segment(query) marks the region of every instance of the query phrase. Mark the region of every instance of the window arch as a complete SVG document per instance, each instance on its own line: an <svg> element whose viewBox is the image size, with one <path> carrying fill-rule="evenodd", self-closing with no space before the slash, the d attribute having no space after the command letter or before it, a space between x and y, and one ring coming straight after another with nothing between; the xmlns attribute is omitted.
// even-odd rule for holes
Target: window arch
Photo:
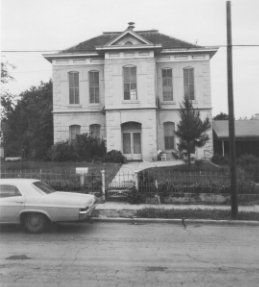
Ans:
<svg viewBox="0 0 259 287"><path fill-rule="evenodd" d="M70 126L69 127L69 138L70 142L76 140L77 135L80 135L81 126L79 125L72 125Z"/></svg>
<svg viewBox="0 0 259 287"><path fill-rule="evenodd" d="M89 76L89 97L90 103L99 103L100 101L100 95L99 78L99 71L95 70L91 71L90 70L88 74Z"/></svg>
<svg viewBox="0 0 259 287"><path fill-rule="evenodd" d="M79 72L75 71L70 71L69 73L68 71L69 85L69 103L72 104L79 104Z"/></svg>
<svg viewBox="0 0 259 287"><path fill-rule="evenodd" d="M126 44L124 45L132 45L134 44L130 41L128 41L124 43Z"/></svg>
<svg viewBox="0 0 259 287"><path fill-rule="evenodd" d="M173 101L173 73L172 68L163 68L162 71L162 78L163 96L163 101Z"/></svg>
<svg viewBox="0 0 259 287"><path fill-rule="evenodd" d="M123 66L123 72L124 90L124 100L136 100L137 98L137 67L133 65L126 65L128 66Z"/></svg>
<svg viewBox="0 0 259 287"><path fill-rule="evenodd" d="M99 139L101 138L101 125L97 124L92 124L91 126L90 124L90 129L89 134L90 132L90 137L91 137Z"/></svg>
<svg viewBox="0 0 259 287"><path fill-rule="evenodd" d="M186 67L183 69L184 83L184 96L186 99L193 100L195 99L194 90L194 68L192 67Z"/></svg>
<svg viewBox="0 0 259 287"><path fill-rule="evenodd" d="M174 149L175 145L175 123L173 122L166 122L162 125L164 125L164 140L165 150Z"/></svg>

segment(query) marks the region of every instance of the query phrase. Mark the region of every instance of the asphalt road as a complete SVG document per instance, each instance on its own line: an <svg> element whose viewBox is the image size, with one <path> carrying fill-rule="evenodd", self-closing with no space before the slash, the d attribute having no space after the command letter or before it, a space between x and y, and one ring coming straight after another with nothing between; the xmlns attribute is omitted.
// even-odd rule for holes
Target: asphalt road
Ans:
<svg viewBox="0 0 259 287"><path fill-rule="evenodd" d="M36 235L23 233L22 229L18 227L2 226L0 236L0 286L62 286L88 286L179 286L243 286L259 286L259 227L245 226L188 225L185 229L183 225L167 224L94 223L89 224L65 225L52 228L48 233Z"/></svg>

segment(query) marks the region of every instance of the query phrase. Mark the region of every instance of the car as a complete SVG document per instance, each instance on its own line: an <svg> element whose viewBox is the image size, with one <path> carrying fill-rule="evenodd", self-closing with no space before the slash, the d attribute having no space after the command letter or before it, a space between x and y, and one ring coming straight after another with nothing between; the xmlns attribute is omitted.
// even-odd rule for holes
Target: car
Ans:
<svg viewBox="0 0 259 287"><path fill-rule="evenodd" d="M0 179L0 223L17 223L22 224L27 231L33 233L38 233L43 231L50 223L55 222L81 221L89 218L96 206L96 196L89 194L84 194L69 192L54 191L54 189L44 182L36 179L21 179L13 178L11 179Z"/></svg>

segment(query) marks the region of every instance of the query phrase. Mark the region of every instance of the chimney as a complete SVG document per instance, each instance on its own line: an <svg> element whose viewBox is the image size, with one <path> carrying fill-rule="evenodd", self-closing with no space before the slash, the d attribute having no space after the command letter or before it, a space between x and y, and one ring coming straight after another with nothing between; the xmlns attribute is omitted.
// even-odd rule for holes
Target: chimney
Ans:
<svg viewBox="0 0 259 287"><path fill-rule="evenodd" d="M127 29L128 30L132 31L135 27L134 25L136 24L133 22L129 22L128 25L129 25Z"/></svg>

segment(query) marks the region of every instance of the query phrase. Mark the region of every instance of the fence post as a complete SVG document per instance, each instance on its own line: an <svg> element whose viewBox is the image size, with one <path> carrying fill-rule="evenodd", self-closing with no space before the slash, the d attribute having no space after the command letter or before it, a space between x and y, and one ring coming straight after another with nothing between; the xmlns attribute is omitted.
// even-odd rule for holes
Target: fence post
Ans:
<svg viewBox="0 0 259 287"><path fill-rule="evenodd" d="M104 202L106 198L105 189L105 170L101 170L102 180L102 199Z"/></svg>
<svg viewBox="0 0 259 287"><path fill-rule="evenodd" d="M138 172L136 169L135 174L135 186L137 192L139 189L139 183Z"/></svg>

